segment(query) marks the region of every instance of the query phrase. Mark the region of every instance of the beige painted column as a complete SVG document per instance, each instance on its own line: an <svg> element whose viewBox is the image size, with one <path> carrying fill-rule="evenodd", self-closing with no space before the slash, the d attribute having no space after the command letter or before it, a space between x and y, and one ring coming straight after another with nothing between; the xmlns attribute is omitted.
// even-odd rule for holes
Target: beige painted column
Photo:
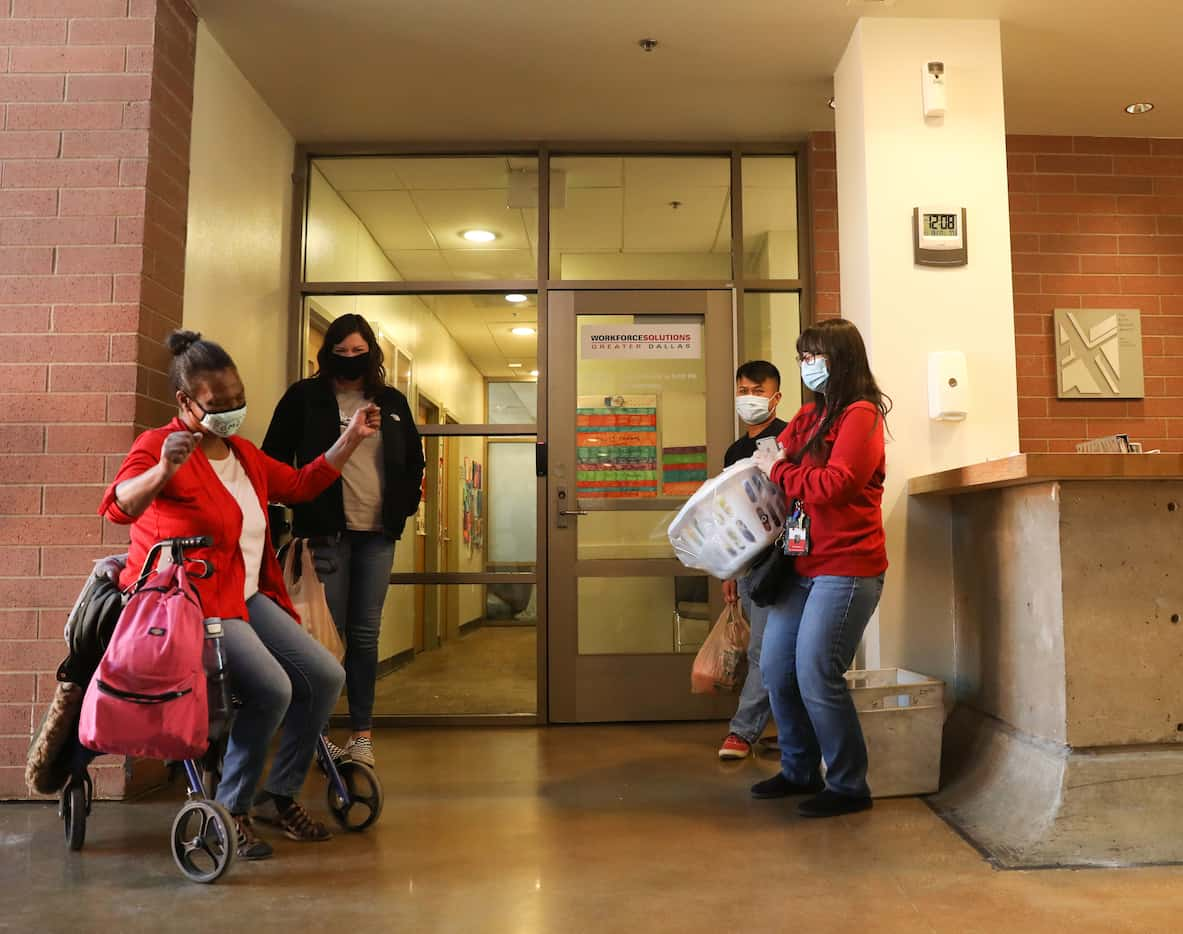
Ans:
<svg viewBox="0 0 1183 934"><path fill-rule="evenodd" d="M842 311L866 337L875 374L896 405L889 420L888 479L883 506L891 565L878 621L867 633L867 665L911 667L951 681L954 673L951 529L948 501L910 501L905 489L908 477L1015 453L1019 447L1000 33L997 20L860 19L835 75ZM967 208L968 266L942 269L913 265L912 208L936 205ZM969 418L961 424L928 420L927 360L932 351L962 351L967 355L971 393ZM932 59L945 62L948 110L942 119L922 116L922 68Z"/></svg>

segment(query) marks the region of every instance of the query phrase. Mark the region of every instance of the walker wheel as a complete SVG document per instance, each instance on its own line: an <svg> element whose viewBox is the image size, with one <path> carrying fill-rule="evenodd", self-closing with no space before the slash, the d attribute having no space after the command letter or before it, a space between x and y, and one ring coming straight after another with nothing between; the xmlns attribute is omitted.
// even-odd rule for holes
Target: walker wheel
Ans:
<svg viewBox="0 0 1183 934"><path fill-rule="evenodd" d="M338 764L337 769L349 795L348 802L342 798L330 776L327 793L327 805L333 817L341 828L350 832L361 832L373 825L380 817L384 801L382 785L375 771L365 764L349 761Z"/></svg>
<svg viewBox="0 0 1183 934"><path fill-rule="evenodd" d="M223 876L234 863L237 851L237 836L233 821L226 809L216 802L205 800L194 800L185 804L178 813L172 827L172 853L177 866L189 880L200 883L213 883Z"/></svg>
<svg viewBox="0 0 1183 934"><path fill-rule="evenodd" d="M61 796L60 810L64 825L65 838L70 851L81 851L85 841L88 806L85 786L72 779L62 791Z"/></svg>

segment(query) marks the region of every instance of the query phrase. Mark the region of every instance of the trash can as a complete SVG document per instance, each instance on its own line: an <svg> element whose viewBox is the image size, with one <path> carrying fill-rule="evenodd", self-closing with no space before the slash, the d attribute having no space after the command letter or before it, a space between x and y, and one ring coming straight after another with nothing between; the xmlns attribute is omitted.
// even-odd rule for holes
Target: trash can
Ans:
<svg viewBox="0 0 1183 934"><path fill-rule="evenodd" d="M850 671L845 676L858 713L868 752L868 783L875 798L935 793L939 786L942 734L945 715L943 682L912 671L893 669Z"/></svg>

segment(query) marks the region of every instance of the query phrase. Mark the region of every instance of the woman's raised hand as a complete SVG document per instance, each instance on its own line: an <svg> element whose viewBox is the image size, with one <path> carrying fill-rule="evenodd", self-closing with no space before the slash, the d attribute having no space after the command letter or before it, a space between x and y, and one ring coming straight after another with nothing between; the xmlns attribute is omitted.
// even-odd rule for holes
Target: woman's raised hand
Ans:
<svg viewBox="0 0 1183 934"><path fill-rule="evenodd" d="M351 419L347 431L360 440L364 440L373 436L380 428L380 411L378 406L372 403L368 403L356 410Z"/></svg>

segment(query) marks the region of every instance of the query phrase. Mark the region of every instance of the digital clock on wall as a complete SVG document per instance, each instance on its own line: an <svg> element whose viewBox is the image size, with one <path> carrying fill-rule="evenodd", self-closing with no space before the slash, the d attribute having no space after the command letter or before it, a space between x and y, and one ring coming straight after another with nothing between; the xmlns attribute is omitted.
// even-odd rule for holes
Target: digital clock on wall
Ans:
<svg viewBox="0 0 1183 934"><path fill-rule="evenodd" d="M967 264L966 213L965 208L914 208L913 217L914 261L917 265L938 266L959 266Z"/></svg>

